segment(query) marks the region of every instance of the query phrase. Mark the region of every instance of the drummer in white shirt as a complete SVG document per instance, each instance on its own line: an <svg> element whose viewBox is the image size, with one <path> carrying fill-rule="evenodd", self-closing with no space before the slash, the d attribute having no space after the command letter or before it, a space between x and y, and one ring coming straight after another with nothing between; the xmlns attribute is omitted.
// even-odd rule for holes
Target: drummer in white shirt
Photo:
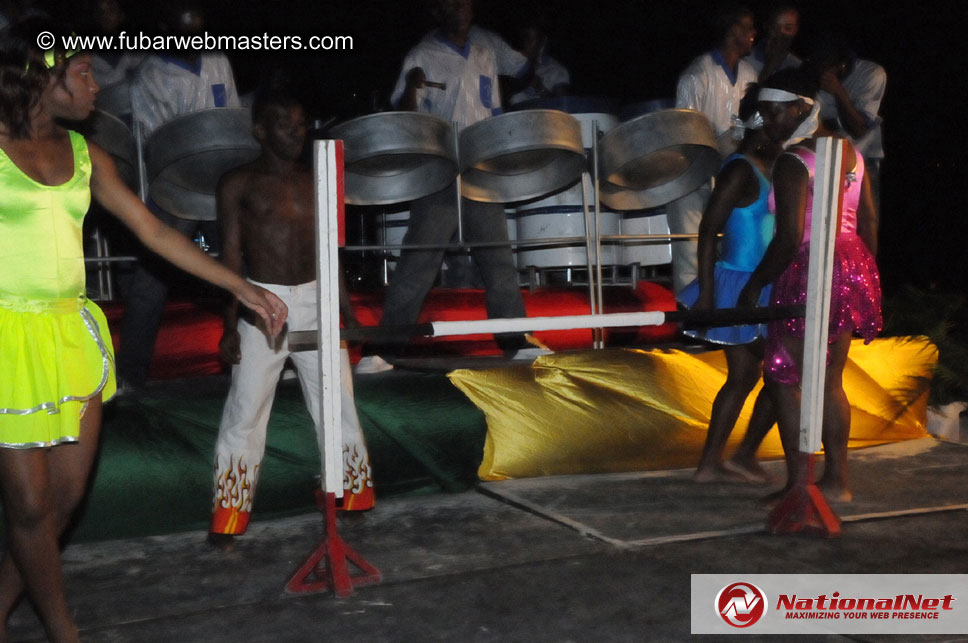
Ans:
<svg viewBox="0 0 968 643"><path fill-rule="evenodd" d="M134 121L141 122L145 141L158 128L178 116L216 107L239 107L240 103L230 63L223 53L183 51L171 54L156 54L147 57L137 69L131 84L132 113ZM121 283L125 306L117 364L122 391L141 388L146 381L168 288L171 273L148 253L143 253L129 284ZM167 31L181 35L194 35L204 32L204 17L200 8L191 0L179 0L165 8ZM159 219L191 238L199 231L214 244L217 237L217 223L180 217L162 210L149 200L149 206Z"/></svg>
<svg viewBox="0 0 968 643"><path fill-rule="evenodd" d="M744 6L730 4L722 7L718 15L720 39L716 47L696 58L680 75L677 85L676 107L700 111L708 118L716 136L722 156L726 157L737 149L743 131L739 117L739 106L749 84L757 81L757 71L742 58L751 53L756 33L752 12ZM678 234L696 234L706 204L712 192L711 180L695 191L667 204L670 232ZM672 244L673 286L677 293L698 276L697 240L677 240Z"/></svg>
<svg viewBox="0 0 968 643"><path fill-rule="evenodd" d="M399 110L425 112L457 125L461 129L501 112L501 98L498 77L500 72L527 74L527 59L506 45L494 47L496 35L473 26L473 0L436 0L433 14L440 26L428 34L407 53L390 102ZM442 249L402 251L388 288L380 325L416 324L425 299L436 279L445 253ZM473 248L471 256L479 271L486 290L486 310L489 318L525 317L525 310L510 246ZM439 192L413 201L404 244L443 245L451 241L457 230L456 188L453 184ZM508 242L506 219L502 204L482 203L462 198L463 230L467 242ZM373 354L361 360L356 372L373 372L389 367L383 358L391 359L403 347L401 343L368 347ZM528 345L521 333L495 336L498 346L513 357ZM498 66L502 58L505 70Z"/></svg>
<svg viewBox="0 0 968 643"><path fill-rule="evenodd" d="M498 76L525 77L531 68L527 57L513 48L497 34L469 23L473 20L473 0L436 0L433 14L441 26L425 35L405 56L400 74L391 97L391 103L400 109L428 113L456 123L462 128L502 112Z"/></svg>

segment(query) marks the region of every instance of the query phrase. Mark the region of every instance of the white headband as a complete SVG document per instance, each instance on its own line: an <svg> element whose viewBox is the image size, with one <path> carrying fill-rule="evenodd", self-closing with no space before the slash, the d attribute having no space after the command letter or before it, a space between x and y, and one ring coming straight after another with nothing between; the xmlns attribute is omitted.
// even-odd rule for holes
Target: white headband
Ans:
<svg viewBox="0 0 968 643"><path fill-rule="evenodd" d="M758 96L758 101L767 102L790 102L798 100L802 100L807 104L812 106L815 102L812 98L796 94L780 89L764 87L759 89Z"/></svg>
<svg viewBox="0 0 968 643"><path fill-rule="evenodd" d="M819 121L820 103L812 104L811 111L788 140L784 143L783 147L787 148L808 138L812 137L815 133L819 126Z"/></svg>

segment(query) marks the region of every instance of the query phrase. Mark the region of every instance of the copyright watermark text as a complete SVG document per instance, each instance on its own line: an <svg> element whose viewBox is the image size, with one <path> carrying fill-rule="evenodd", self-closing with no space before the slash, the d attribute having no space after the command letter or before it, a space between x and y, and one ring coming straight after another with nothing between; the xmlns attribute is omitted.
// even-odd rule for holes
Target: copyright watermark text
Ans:
<svg viewBox="0 0 968 643"><path fill-rule="evenodd" d="M53 48L59 43L64 50L101 51L348 51L354 49L354 38L348 35L271 35L267 33L248 35L215 35L207 33L189 36L183 35L151 35L140 32L130 33L123 31L116 35L81 36L75 35L58 37L46 30L37 35L36 44L45 51Z"/></svg>

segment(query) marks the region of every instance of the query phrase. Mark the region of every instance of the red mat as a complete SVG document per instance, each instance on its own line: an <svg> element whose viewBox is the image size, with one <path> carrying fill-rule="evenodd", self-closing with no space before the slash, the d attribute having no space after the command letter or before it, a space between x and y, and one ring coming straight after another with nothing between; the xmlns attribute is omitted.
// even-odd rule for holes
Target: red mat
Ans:
<svg viewBox="0 0 968 643"><path fill-rule="evenodd" d="M165 309L150 371L150 379L166 379L221 373L224 368L218 357L218 343L222 333L221 304L216 301L170 302ZM428 295L420 322L482 319L486 317L483 290L464 290L435 289ZM642 281L636 289L611 287L604 290L604 308L607 313L659 310L670 311L676 308L673 293L659 284ZM528 317L588 314L589 310L587 288L553 288L534 292L522 291ZM478 355L501 354L490 335L474 335L462 337L414 338L415 354L438 355ZM674 340L678 329L674 324L634 329L604 329L606 344L610 346L646 345ZM534 333L541 341L556 351L591 347L593 332L589 329ZM371 293L353 293L351 297L360 323L365 326L377 325L382 313L383 292ZM108 302L102 305L112 330L112 336L116 351L123 308L121 304Z"/></svg>

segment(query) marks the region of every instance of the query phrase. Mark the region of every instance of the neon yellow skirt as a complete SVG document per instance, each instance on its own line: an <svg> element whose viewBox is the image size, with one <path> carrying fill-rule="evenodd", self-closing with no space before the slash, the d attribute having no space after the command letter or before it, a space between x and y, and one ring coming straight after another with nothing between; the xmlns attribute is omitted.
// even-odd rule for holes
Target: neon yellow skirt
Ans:
<svg viewBox="0 0 968 643"><path fill-rule="evenodd" d="M101 394L107 401L116 391L114 356L106 319L98 306L84 298L48 301L0 299L0 447L17 448L32 448L77 441L81 414L87 401Z"/></svg>

